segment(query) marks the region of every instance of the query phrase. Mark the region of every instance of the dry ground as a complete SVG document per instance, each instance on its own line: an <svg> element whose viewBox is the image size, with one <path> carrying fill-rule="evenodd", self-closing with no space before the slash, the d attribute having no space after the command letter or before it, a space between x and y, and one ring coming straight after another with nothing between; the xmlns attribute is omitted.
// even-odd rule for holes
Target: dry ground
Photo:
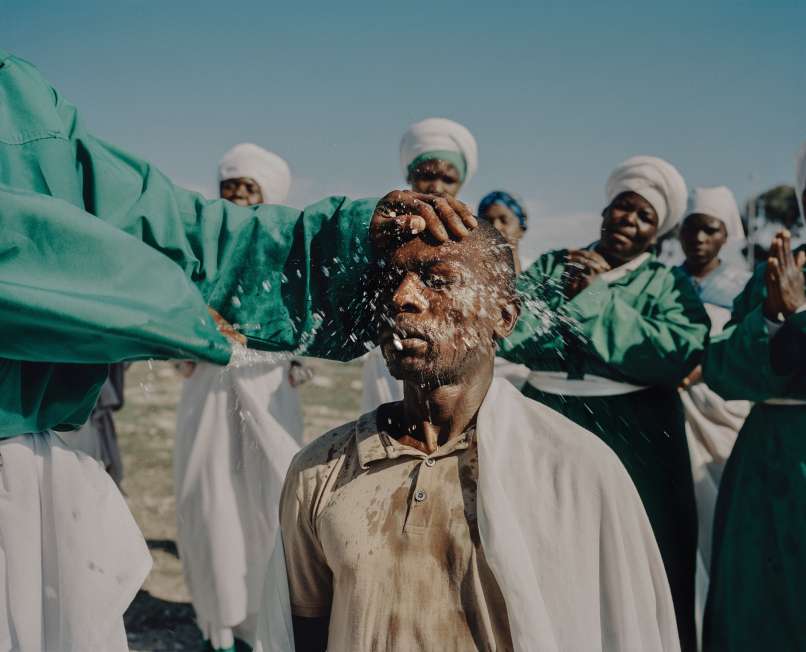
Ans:
<svg viewBox="0 0 806 652"><path fill-rule="evenodd" d="M154 561L154 568L125 617L131 650L138 652L181 650L200 650L202 642L194 618L177 553L172 461L175 421L175 409L181 390L181 381L169 363L160 362L134 364L127 372L126 403L116 419L124 461L125 475L123 485L130 507L148 542ZM360 395L360 363L341 364L317 360L308 360L316 368L317 376L301 388L305 422L305 436L309 440L331 428L358 416Z"/></svg>

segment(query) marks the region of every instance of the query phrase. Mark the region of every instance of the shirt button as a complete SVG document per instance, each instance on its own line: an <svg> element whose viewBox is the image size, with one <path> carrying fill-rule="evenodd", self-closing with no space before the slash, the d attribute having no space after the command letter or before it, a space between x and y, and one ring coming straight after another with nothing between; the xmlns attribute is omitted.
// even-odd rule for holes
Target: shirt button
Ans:
<svg viewBox="0 0 806 652"><path fill-rule="evenodd" d="M414 498L416 502L422 502L426 499L427 495L425 491L421 489L419 489L414 493Z"/></svg>
<svg viewBox="0 0 806 652"><path fill-rule="evenodd" d="M426 458L425 461L425 465L428 467L433 467L435 464L435 460L432 458Z"/></svg>

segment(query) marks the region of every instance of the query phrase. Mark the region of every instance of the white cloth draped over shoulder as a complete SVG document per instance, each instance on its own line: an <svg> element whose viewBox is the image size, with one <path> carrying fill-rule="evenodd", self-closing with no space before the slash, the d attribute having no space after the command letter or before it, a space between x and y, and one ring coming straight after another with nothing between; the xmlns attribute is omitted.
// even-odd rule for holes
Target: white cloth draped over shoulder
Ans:
<svg viewBox="0 0 806 652"><path fill-rule="evenodd" d="M247 177L255 180L260 187L264 203L280 204L286 200L291 184L291 175L289 167L285 160L276 154L251 143L241 143L231 148L223 157L219 164L218 173L219 182L230 179Z"/></svg>
<svg viewBox="0 0 806 652"><path fill-rule="evenodd" d="M0 615L0 650L19 652L127 652L128 646L122 615L148 575L152 561L142 534L117 486L98 461L68 445L54 432L20 435L0 442Z"/></svg>
<svg viewBox="0 0 806 652"><path fill-rule="evenodd" d="M480 410L476 430L479 448L478 507L479 529L484 553L505 598L515 650L522 652L675 651L680 649L673 606L663 563L639 496L621 463L604 443L558 413L523 396L512 384L495 378ZM286 652L294 650L288 593L280 544L269 567L259 620L256 652Z"/></svg>
<svg viewBox="0 0 806 652"><path fill-rule="evenodd" d="M288 364L268 357L263 361L225 368L200 363L185 384L178 410L174 465L177 496L178 545L199 625L206 637L215 642L220 630L235 629L238 636L252 643L254 632L237 630L237 626L253 619L258 609L264 572L276 538L280 493L289 463L298 450L302 435L302 423L298 393L287 381Z"/></svg>

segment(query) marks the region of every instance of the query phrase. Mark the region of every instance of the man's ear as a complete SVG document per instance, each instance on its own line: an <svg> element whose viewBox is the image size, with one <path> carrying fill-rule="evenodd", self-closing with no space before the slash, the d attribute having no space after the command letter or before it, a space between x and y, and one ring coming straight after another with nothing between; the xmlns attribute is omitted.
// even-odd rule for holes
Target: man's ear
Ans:
<svg viewBox="0 0 806 652"><path fill-rule="evenodd" d="M497 319L494 331L497 340L504 339L510 335L514 329L521 314L521 300L517 297L511 297L507 299L503 297L499 302L498 306L500 312Z"/></svg>

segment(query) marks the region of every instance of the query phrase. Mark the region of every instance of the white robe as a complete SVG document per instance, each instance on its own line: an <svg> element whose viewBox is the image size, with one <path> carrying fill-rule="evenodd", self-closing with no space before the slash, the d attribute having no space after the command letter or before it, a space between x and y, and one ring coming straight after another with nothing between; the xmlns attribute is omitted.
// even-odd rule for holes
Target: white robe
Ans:
<svg viewBox="0 0 806 652"><path fill-rule="evenodd" d="M680 649L672 600L663 563L642 503L625 469L611 450L596 437L546 406L526 398L508 382L496 378L482 405L476 428L479 445L478 512L479 531L485 556L505 598L515 650L523 652L635 652L676 651ZM280 539L268 571L258 626L257 652L288 652L294 650L289 599Z"/></svg>
<svg viewBox="0 0 806 652"><path fill-rule="evenodd" d="M217 644L220 632L234 629L237 636L251 643L255 635L249 625L258 609L264 573L276 536L280 493L289 463L298 450L302 435L301 411L298 393L287 381L288 364L267 360L224 368L200 363L185 384L177 415L177 430L174 462L177 497L178 546L198 623L205 637Z"/></svg>
<svg viewBox="0 0 806 652"><path fill-rule="evenodd" d="M97 461L67 444L54 432L20 436L0 441L0 641L0 650L19 652L124 652L129 649L123 623L123 614L148 574L152 561L144 539L122 495L112 479Z"/></svg>

